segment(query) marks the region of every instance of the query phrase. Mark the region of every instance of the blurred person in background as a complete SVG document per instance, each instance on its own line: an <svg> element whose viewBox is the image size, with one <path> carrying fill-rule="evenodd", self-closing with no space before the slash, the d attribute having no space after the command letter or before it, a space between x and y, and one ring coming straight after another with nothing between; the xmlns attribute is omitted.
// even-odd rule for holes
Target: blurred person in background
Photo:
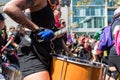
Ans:
<svg viewBox="0 0 120 80"><path fill-rule="evenodd" d="M0 13L0 51L1 51L2 47L7 43L7 34L6 30L5 21L3 20L5 20L4 16ZM2 59L3 53L2 55L3 52L0 52L0 69L0 73L2 73L2 61L3 63ZM3 76L0 74L0 79L1 79L5 80Z"/></svg>
<svg viewBox="0 0 120 80"><path fill-rule="evenodd" d="M4 22L5 19L1 13L0 15L0 49L6 44L7 40L7 34L6 30L5 21Z"/></svg>
<svg viewBox="0 0 120 80"><path fill-rule="evenodd" d="M9 29L8 34L8 39L15 30L15 27L13 26L12 25Z"/></svg>
<svg viewBox="0 0 120 80"><path fill-rule="evenodd" d="M56 54L64 55L68 55L72 56L72 53L66 44L67 42L67 33L64 33L62 34L58 36L57 36L55 40L53 40L54 44L54 49ZM58 30L62 29L66 27L66 23L64 19L60 19L60 27L57 27Z"/></svg>
<svg viewBox="0 0 120 80"><path fill-rule="evenodd" d="M54 11L53 10L55 21L55 25L57 28L61 27L60 19L61 17L61 13L62 15L60 5L57 5Z"/></svg>

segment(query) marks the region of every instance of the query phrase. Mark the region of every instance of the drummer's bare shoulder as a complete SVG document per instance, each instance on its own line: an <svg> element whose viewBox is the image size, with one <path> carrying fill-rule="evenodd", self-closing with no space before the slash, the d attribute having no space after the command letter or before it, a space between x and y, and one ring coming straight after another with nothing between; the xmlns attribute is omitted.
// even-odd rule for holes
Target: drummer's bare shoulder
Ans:
<svg viewBox="0 0 120 80"><path fill-rule="evenodd" d="M44 6L44 4L48 1L46 0L12 0L8 2L6 6L12 7L15 6L13 7L18 7L23 10L29 8L33 8L39 6L39 7L42 6L40 7Z"/></svg>
<svg viewBox="0 0 120 80"><path fill-rule="evenodd" d="M24 10L30 8L31 11L33 9L35 11L39 10L45 7L47 3L47 0L12 0L6 4L3 9L3 11L15 21L20 24L25 25L27 25L27 28L34 30L40 28L38 26L26 17L25 16L22 12Z"/></svg>

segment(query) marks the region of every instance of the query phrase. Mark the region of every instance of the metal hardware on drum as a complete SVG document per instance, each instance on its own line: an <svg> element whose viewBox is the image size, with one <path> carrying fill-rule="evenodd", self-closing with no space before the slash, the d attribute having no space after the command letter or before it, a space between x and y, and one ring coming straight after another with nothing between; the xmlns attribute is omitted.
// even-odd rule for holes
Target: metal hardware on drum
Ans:
<svg viewBox="0 0 120 80"><path fill-rule="evenodd" d="M62 80L62 75L64 67L64 64L66 60L67 62L67 58L66 57L62 58L64 59L61 72L60 75L60 80ZM65 69L66 71L67 66Z"/></svg>
<svg viewBox="0 0 120 80"><path fill-rule="evenodd" d="M50 45L50 47L53 51L54 47L54 44L51 40Z"/></svg>
<svg viewBox="0 0 120 80"><path fill-rule="evenodd" d="M91 62L87 60L77 59L79 58L74 58L66 56L57 55L53 55L53 58L51 68L51 74L52 80L104 80L105 78L106 71L107 67L106 69L107 66L104 64L97 62ZM73 75L74 73L74 77Z"/></svg>

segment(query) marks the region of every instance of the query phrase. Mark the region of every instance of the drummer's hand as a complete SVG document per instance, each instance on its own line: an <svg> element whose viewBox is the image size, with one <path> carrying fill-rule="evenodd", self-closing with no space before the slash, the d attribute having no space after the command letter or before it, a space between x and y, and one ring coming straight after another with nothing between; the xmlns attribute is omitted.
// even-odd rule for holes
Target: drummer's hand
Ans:
<svg viewBox="0 0 120 80"><path fill-rule="evenodd" d="M53 41L57 38L59 38L65 35L63 34L59 34L61 35L53 36L55 37L50 40Z"/></svg>
<svg viewBox="0 0 120 80"><path fill-rule="evenodd" d="M70 51L66 51L68 52L66 53L72 57L73 55L74 54Z"/></svg>
<svg viewBox="0 0 120 80"><path fill-rule="evenodd" d="M41 39L42 39L47 42L49 42L54 36L54 34L52 30L48 29L46 29L46 30L38 32L38 34L37 34L40 38Z"/></svg>
<svg viewBox="0 0 120 80"><path fill-rule="evenodd" d="M100 55L103 51L97 49L96 52L97 55Z"/></svg>

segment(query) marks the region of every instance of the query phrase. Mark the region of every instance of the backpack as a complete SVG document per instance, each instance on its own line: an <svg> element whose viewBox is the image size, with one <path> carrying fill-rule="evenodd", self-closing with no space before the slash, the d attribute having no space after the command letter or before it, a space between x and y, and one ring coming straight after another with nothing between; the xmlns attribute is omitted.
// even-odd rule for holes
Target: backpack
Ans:
<svg viewBox="0 0 120 80"><path fill-rule="evenodd" d="M108 50L114 45L114 41L112 35L112 27L111 26L113 25L109 25L105 27L100 36L99 44L97 49L102 51L107 50Z"/></svg>
<svg viewBox="0 0 120 80"><path fill-rule="evenodd" d="M119 55L120 55L120 26L119 27L115 27L116 28L112 27L112 25L114 23L115 20L120 20L120 18L118 18L116 19L112 22L111 25L108 26L103 30L102 34L100 35L100 42L99 42L98 48L97 48L98 50L102 50L103 51L105 50L109 51L109 49L114 45L115 46L116 52ZM115 30L115 37L113 37L112 33L113 33L113 30ZM116 30L115 29L116 29Z"/></svg>

